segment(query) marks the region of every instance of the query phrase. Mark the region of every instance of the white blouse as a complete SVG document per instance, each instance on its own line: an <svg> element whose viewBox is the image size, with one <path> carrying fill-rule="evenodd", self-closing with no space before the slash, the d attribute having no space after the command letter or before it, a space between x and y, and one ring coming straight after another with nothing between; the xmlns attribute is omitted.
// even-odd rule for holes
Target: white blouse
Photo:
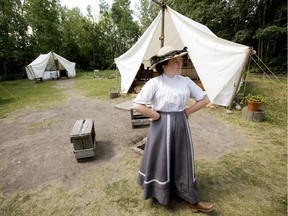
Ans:
<svg viewBox="0 0 288 216"><path fill-rule="evenodd" d="M152 107L155 111L172 112L183 111L185 108L189 98L193 98L196 101L202 100L205 96L206 92L204 91L189 78L181 76L182 75L177 75L171 78L164 74L161 75L150 80L144 85L140 92L134 100L134 103L141 104L146 104L151 102Z"/></svg>

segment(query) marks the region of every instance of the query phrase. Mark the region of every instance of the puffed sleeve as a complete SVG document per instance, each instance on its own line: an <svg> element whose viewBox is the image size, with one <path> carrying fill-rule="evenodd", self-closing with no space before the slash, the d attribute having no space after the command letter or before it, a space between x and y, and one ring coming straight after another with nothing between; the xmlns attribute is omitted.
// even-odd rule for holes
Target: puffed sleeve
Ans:
<svg viewBox="0 0 288 216"><path fill-rule="evenodd" d="M154 95L156 91L156 86L155 79L151 79L143 86L141 90L136 97L133 102L137 104L146 104L150 102Z"/></svg>
<svg viewBox="0 0 288 216"><path fill-rule="evenodd" d="M199 101L203 99L203 98L208 94L204 91L188 77L185 77L186 80L188 84L190 92L190 98L192 98L196 101Z"/></svg>

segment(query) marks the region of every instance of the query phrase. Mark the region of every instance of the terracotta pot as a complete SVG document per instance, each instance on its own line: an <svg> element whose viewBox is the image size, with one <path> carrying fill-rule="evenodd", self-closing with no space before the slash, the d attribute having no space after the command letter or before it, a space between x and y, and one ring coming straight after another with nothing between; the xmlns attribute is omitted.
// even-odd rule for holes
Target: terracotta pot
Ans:
<svg viewBox="0 0 288 216"><path fill-rule="evenodd" d="M262 103L263 102L255 102L248 100L248 110L251 111L255 111L259 110L259 108Z"/></svg>

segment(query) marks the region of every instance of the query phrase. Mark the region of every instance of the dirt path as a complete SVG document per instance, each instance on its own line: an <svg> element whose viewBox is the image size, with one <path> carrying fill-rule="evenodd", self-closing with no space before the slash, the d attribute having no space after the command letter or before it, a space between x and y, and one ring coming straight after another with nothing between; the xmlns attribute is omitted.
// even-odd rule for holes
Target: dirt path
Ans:
<svg viewBox="0 0 288 216"><path fill-rule="evenodd" d="M23 191L32 190L42 184L57 181L61 181L68 184L73 184L73 177L96 165L97 167L106 166L113 163L117 158L130 151L134 154L129 148L144 137L147 132L147 128L132 129L130 119L130 115L129 111L117 109L113 105L123 102L123 98L103 101L84 97L73 88L74 79L71 79L58 81L56 88L64 88L69 100L66 106L40 111L33 111L27 112L22 110L12 113L5 118L0 120L0 185L1 191L4 195L8 195L18 191ZM245 137L243 133L231 127L226 125L205 112L201 111L189 118L194 142L196 159L205 159L214 160L223 155L239 149L245 147ZM70 141L69 134L76 120L88 118L94 119L95 125L97 143L95 160L84 163L77 163L75 159Z"/></svg>

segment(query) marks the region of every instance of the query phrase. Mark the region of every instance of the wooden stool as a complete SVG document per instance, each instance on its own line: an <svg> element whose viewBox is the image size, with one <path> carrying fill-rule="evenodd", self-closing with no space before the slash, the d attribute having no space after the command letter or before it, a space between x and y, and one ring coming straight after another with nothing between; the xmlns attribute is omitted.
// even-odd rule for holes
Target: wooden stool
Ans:
<svg viewBox="0 0 288 216"><path fill-rule="evenodd" d="M72 144L73 142L74 151L73 151L77 160L83 158L94 157L95 153L96 141L95 135L96 137L94 126L94 121L91 119L82 120L84 119L80 120L77 120L74 125L70 133L70 139Z"/></svg>

